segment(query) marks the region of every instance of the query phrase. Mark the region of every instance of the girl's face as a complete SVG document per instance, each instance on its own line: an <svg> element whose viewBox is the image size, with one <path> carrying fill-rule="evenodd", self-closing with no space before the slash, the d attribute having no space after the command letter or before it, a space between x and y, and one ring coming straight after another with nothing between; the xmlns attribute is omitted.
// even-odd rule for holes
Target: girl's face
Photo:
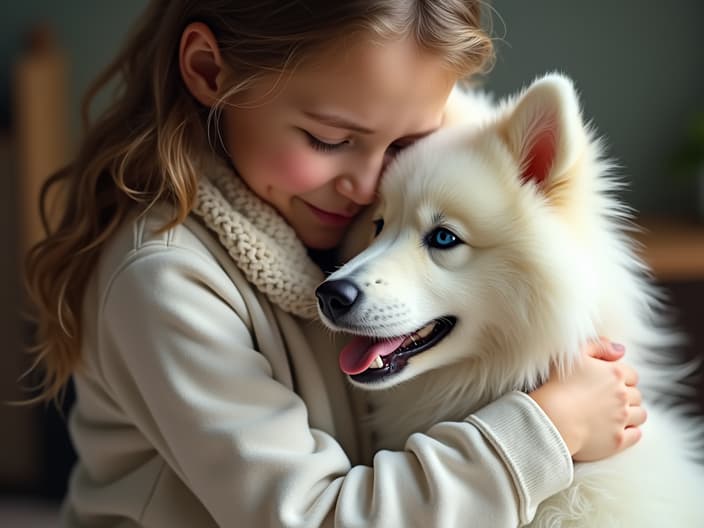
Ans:
<svg viewBox="0 0 704 528"><path fill-rule="evenodd" d="M410 40L382 44L362 42L330 52L276 83L278 76L268 77L223 110L224 142L236 170L253 191L276 209L294 229L305 245L314 249L328 249L337 246L350 223L363 207L373 201L382 171L397 151L441 126L445 102L456 79L439 58L423 52Z"/></svg>

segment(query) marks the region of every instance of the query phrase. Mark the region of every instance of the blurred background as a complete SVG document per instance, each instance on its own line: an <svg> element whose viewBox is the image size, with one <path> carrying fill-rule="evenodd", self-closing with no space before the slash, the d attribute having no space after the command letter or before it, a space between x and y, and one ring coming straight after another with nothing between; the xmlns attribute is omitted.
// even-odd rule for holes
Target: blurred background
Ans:
<svg viewBox="0 0 704 528"><path fill-rule="evenodd" d="M704 349L702 312L704 295L704 47L700 33L704 20L704 4L698 0L678 0L668 3L635 0L578 2L494 0L493 30L498 52L497 65L485 80L485 87L500 97L514 92L542 73L558 70L571 76L580 90L585 114L606 139L610 155L620 162L621 172L629 185L622 198L638 211L646 232L640 236L657 278L671 296L679 324L692 336L688 355ZM0 361L0 402L14 401L26 396L16 381L30 364L22 348L31 338L29 325L22 320L21 258L26 247L40 235L36 212L37 189L46 176L69 160L80 136L79 101L88 84L117 51L131 24L146 5L146 0L124 0L117 2L28 0L0 6L0 248L0 333L4 338ZM74 456L65 432L63 413L50 407L19 407L0 404L0 526L54 526L57 504L65 490L66 477Z"/></svg>

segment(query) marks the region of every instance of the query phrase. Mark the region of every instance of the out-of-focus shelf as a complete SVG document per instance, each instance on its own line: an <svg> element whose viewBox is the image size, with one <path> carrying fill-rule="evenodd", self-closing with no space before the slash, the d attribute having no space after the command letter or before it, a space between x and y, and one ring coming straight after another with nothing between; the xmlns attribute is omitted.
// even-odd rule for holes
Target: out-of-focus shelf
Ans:
<svg viewBox="0 0 704 528"><path fill-rule="evenodd" d="M637 222L642 228L642 232L636 234L635 238L643 245L642 256L652 269L657 279L664 282L671 281L704 281L704 222L698 222L691 220L662 217L642 217Z"/></svg>

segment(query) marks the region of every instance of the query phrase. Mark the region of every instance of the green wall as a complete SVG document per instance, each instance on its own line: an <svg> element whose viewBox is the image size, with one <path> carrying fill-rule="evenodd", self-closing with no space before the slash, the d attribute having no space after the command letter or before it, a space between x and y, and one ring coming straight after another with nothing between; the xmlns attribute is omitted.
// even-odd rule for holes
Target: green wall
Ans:
<svg viewBox="0 0 704 528"><path fill-rule="evenodd" d="M693 190L668 173L667 158L681 140L688 120L694 110L704 108L704 47L700 34L704 21L704 3L699 0L676 0L668 3L645 0L595 0L587 3L561 0L495 0L494 32L499 52L497 64L487 81L487 87L498 94L511 93L542 72L560 70L572 76L581 92L586 114L607 139L611 155L619 160L631 188L624 196L631 205L648 212L691 213L694 208ZM76 129L79 95L104 62L110 58L123 38L129 25L146 5L146 0L123 0L119 2L76 0L63 1L34 0L0 7L0 120L7 120L7 81L12 58L19 48L22 33L33 20L46 20L53 24L72 61L71 93L72 115Z"/></svg>
<svg viewBox="0 0 704 528"><path fill-rule="evenodd" d="M503 36L503 41L498 42L499 56L496 66L489 78L488 87L500 93L510 92L543 71L559 70L571 76L581 92L586 117L592 120L609 145L609 153L619 161L631 188L623 197L638 209L652 213L692 214L696 205L692 185L673 175L668 165L671 152L679 145L694 111L704 111L704 3L699 0L675 0L671 2L658 2L651 0L598 0L583 2L559 0L496 0L492 3L503 18L504 24L496 16L494 22L496 36Z"/></svg>

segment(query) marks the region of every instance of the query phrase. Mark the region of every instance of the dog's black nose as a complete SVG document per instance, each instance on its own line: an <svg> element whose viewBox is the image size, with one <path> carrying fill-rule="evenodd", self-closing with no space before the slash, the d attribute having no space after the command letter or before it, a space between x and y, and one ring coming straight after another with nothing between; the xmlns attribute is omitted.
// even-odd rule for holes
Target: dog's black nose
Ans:
<svg viewBox="0 0 704 528"><path fill-rule="evenodd" d="M332 321L347 313L361 295L361 293L357 286L351 281L347 279L339 279L323 282L315 291L321 311Z"/></svg>

